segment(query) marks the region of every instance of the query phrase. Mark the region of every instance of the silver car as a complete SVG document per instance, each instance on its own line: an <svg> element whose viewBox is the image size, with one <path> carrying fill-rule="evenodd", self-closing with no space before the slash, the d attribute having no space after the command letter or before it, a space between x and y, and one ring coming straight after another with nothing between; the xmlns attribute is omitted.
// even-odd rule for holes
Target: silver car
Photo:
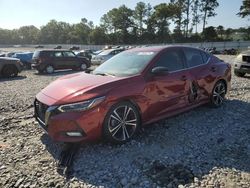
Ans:
<svg viewBox="0 0 250 188"><path fill-rule="evenodd" d="M92 58L91 63L95 65L99 65L103 63L112 57L121 52L125 50L123 49L107 49L109 50L105 50L103 51L99 54L93 57Z"/></svg>

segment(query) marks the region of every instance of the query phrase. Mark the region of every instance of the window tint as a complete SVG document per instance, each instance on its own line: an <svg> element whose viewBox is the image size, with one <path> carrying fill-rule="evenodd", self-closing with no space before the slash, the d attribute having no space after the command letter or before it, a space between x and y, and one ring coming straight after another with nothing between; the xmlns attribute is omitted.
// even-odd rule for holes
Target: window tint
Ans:
<svg viewBox="0 0 250 188"><path fill-rule="evenodd" d="M192 49L188 48L184 48L184 54L185 54L188 66L188 67L192 67L201 65L205 63L203 60L203 58L200 50Z"/></svg>
<svg viewBox="0 0 250 188"><path fill-rule="evenodd" d="M55 57L62 57L62 52L56 52L54 53Z"/></svg>
<svg viewBox="0 0 250 188"><path fill-rule="evenodd" d="M201 52L204 63L207 63L208 59L209 61L210 55L202 51Z"/></svg>
<svg viewBox="0 0 250 188"><path fill-rule="evenodd" d="M63 52L63 55L66 57L75 57L74 53L69 51L65 51L67 52Z"/></svg>
<svg viewBox="0 0 250 188"><path fill-rule="evenodd" d="M184 69L184 66L181 53L177 50L168 50L168 51L161 55L157 62L156 61L155 67L156 67L160 66L168 68L169 71L175 71L179 70Z"/></svg>

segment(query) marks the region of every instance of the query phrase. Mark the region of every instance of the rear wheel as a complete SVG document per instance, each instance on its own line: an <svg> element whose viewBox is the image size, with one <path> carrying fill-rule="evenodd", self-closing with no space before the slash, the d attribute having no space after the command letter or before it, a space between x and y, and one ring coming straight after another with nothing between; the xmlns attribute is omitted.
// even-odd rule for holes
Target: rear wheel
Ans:
<svg viewBox="0 0 250 188"><path fill-rule="evenodd" d="M17 68L13 65L6 65L3 67L2 74L4 77L13 77L17 76L18 72Z"/></svg>
<svg viewBox="0 0 250 188"><path fill-rule="evenodd" d="M45 69L46 73L51 74L54 72L54 67L52 65L48 65L48 67L47 65Z"/></svg>
<svg viewBox="0 0 250 188"><path fill-rule="evenodd" d="M226 86L224 82L222 81L218 81L215 85L213 89L212 94L210 101L212 107L220 107L223 103L225 99L226 91Z"/></svg>
<svg viewBox="0 0 250 188"><path fill-rule="evenodd" d="M239 71L234 71L234 74L239 77L244 77L246 73L238 72Z"/></svg>
<svg viewBox="0 0 250 188"><path fill-rule="evenodd" d="M122 102L117 104L112 107L111 108L107 114L104 121L104 125L103 129L104 137L105 138L109 141L115 143L120 143L118 144L124 143L128 141L135 135L139 128L140 124L140 117L137 109L135 106L128 102Z"/></svg>

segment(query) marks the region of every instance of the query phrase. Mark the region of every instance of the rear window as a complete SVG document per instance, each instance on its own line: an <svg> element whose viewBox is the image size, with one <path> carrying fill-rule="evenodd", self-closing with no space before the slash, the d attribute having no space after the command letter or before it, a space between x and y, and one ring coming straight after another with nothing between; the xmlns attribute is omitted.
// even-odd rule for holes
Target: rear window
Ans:
<svg viewBox="0 0 250 188"><path fill-rule="evenodd" d="M204 63L207 63L208 59L209 61L210 55L209 54L202 51L199 52L201 53Z"/></svg>
<svg viewBox="0 0 250 188"><path fill-rule="evenodd" d="M204 55L202 51L190 48L184 48L184 53L187 61L188 67L195 67L206 63L207 61L204 60L208 60L208 58L204 52Z"/></svg>

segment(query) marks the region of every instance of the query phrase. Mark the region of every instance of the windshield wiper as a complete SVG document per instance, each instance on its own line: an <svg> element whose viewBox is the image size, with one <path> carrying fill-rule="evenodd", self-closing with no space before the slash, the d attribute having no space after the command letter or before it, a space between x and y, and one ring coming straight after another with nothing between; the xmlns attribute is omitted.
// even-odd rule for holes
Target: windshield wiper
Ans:
<svg viewBox="0 0 250 188"><path fill-rule="evenodd" d="M95 75L108 76L115 76L115 74L109 73L105 73L97 72L99 73L95 73Z"/></svg>

